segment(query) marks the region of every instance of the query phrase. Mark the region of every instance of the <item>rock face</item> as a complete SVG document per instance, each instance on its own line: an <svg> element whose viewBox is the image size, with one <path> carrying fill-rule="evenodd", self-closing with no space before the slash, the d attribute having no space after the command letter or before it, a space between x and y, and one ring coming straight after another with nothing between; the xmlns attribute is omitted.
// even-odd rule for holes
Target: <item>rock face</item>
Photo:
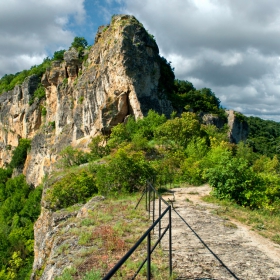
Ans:
<svg viewBox="0 0 280 280"><path fill-rule="evenodd" d="M32 138L40 127L41 123L41 113L38 101L33 103L30 107L29 103L33 96L39 82L38 78L34 75L27 78L21 86L16 86L13 90L0 95L0 167L7 165L11 159L11 148L18 146L19 140L21 138Z"/></svg>
<svg viewBox="0 0 280 280"><path fill-rule="evenodd" d="M215 115L211 114L203 114L201 117L203 123L207 125L214 125L219 128L221 128L225 125L227 125L229 130L228 131L228 137L230 142L236 144L247 139L249 132L249 127L242 114L239 113L232 110L225 110L227 118L226 119L222 119L219 117Z"/></svg>
<svg viewBox="0 0 280 280"><path fill-rule="evenodd" d="M54 61L51 68L46 71L41 81L46 91L46 97L44 101L35 101L30 107L29 103L39 82L35 76L29 77L22 86L18 86L12 91L3 94L0 98L1 107L0 112L0 166L7 164L11 158L11 150L18 145L18 139L23 138L32 139L32 147L27 159L24 171L28 182L38 186L44 175L51 171L61 149L67 145L71 145L82 148L86 147L91 137L99 133L110 133L111 128L125 119L129 115L133 115L136 119L145 116L149 109L168 115L173 111L171 103L159 88L160 68L160 60L158 47L154 40L133 16L123 15L113 16L110 25L99 28L94 44L86 55L87 59L81 60L78 53L74 48L64 53L64 61ZM42 116L42 107L47 112Z"/></svg>
<svg viewBox="0 0 280 280"><path fill-rule="evenodd" d="M100 27L96 36L94 45L83 54L83 60L77 50L71 49L65 52L63 61L54 61L51 66L43 76L41 82L45 89L46 97L41 102L37 99L32 103L34 94L39 82L36 76L28 77L21 86L17 86L11 91L0 95L0 167L7 165L11 159L12 150L18 145L20 137L32 139L31 148L23 170L28 183L38 185L44 176L52 171L60 151L68 144L82 149L86 147L92 137L101 133L106 134L110 133L112 127L124 121L129 114L137 119L146 115L150 109L168 116L173 110L171 103L167 98L164 89L160 83L161 71L161 61L157 44L144 28L133 16L123 15L112 16L110 25ZM246 124L238 122L233 112L229 112L229 123L231 129L230 136L231 141L237 142L246 138ZM209 115L203 121L220 126L222 122Z"/></svg>
<svg viewBox="0 0 280 280"><path fill-rule="evenodd" d="M52 212L44 208L43 209L40 216L35 224L34 239L35 239L34 250L34 254L33 273L30 279L35 280L39 279L44 280L54 279L61 274L64 269L71 266L77 260L77 256L80 256L91 247L86 247L80 244L78 235L74 234L75 230L79 230L76 225L82 223L82 218L86 218L89 211L94 211L96 204L104 199L103 197L99 196L98 197L94 197L84 205L75 205L76 210L69 210L63 209L56 212ZM69 249L71 246L71 252Z"/></svg>
<svg viewBox="0 0 280 280"><path fill-rule="evenodd" d="M228 110L227 112L226 110L228 121L229 131L228 135L231 142L234 143L239 143L240 141L244 141L247 139L249 132L249 127L247 122L246 122L241 114L236 112L232 110Z"/></svg>

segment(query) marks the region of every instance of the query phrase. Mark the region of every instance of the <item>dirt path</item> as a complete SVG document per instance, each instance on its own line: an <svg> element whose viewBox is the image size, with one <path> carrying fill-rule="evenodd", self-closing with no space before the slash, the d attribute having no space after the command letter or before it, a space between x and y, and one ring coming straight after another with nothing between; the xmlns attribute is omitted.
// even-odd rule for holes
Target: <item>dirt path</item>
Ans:
<svg viewBox="0 0 280 280"><path fill-rule="evenodd" d="M181 215L191 228L191 229L183 222L175 212L172 213L173 262L174 270L179 279L229 279L280 280L280 246L271 242L252 231L247 227L235 221L225 220L218 216L211 213L211 210L220 207L215 205L201 201L201 197L209 193L210 189L208 185L200 187L180 188L172 189L175 193L175 200L173 204L177 212ZM221 261L220 263L210 251L206 248L193 231L204 241L211 250ZM163 246L167 250L168 239L164 237ZM173 198L173 196L163 195L164 199ZM222 262L227 268L224 267L221 263Z"/></svg>

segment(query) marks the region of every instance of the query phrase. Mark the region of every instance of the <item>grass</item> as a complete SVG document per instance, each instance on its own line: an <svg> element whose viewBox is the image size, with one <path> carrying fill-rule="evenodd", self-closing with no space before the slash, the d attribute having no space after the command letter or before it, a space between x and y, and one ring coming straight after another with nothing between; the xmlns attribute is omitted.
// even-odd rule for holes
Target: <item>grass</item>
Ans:
<svg viewBox="0 0 280 280"><path fill-rule="evenodd" d="M253 210L238 205L232 202L224 200L219 200L211 196L205 196L203 199L204 201L217 204L221 206L219 209L214 210L215 214L225 217L229 217L241 222L242 223L248 225L253 230L257 232L261 235L269 239L275 243L280 244L280 234L279 236L280 228L280 214L272 213L267 210Z"/></svg>
<svg viewBox="0 0 280 280"><path fill-rule="evenodd" d="M134 195L127 195L120 198L108 198L95 204L93 210L88 210L87 215L82 218L76 218L70 222L74 223L75 227L69 229L69 235L78 240L77 244L80 246L79 252L75 255L76 261L72 261L72 267L63 271L62 275L56 278L57 280L72 279L74 280L79 279L83 280L92 279L102 279L137 241L148 228L151 224L144 206L145 201L139 205L138 209L134 209L138 199L140 198L140 194ZM147 243L146 239L137 249L112 279L131 279L146 256L146 249ZM169 279L168 274L168 258L161 248L156 248L152 255L152 273L155 279ZM144 265L136 279L146 279L146 265ZM67 244L61 244L58 249L61 254L70 249Z"/></svg>

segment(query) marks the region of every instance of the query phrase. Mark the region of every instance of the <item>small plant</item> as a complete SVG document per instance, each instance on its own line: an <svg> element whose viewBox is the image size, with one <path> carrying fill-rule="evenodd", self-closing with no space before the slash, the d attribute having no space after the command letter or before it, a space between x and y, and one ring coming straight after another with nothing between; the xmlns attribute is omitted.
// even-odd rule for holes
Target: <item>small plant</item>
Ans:
<svg viewBox="0 0 280 280"><path fill-rule="evenodd" d="M82 95L81 98L80 96L78 100L79 104L82 104L84 100L84 97Z"/></svg>
<svg viewBox="0 0 280 280"><path fill-rule="evenodd" d="M25 162L27 155L28 152L31 147L31 141L28 139L20 139L19 144L16 149L12 152L12 159L10 163L10 167L12 168L16 168L22 166Z"/></svg>
<svg viewBox="0 0 280 280"><path fill-rule="evenodd" d="M53 129L55 129L55 121L52 121L48 123L48 126L52 128Z"/></svg>
<svg viewBox="0 0 280 280"><path fill-rule="evenodd" d="M42 106L41 108L41 112L42 116L46 116L47 114L47 110L45 106Z"/></svg>
<svg viewBox="0 0 280 280"><path fill-rule="evenodd" d="M34 102L36 98L40 100L44 98L45 98L46 94L45 93L45 89L42 84L39 84L39 85L35 91L33 96L29 101L29 102L30 107Z"/></svg>
<svg viewBox="0 0 280 280"><path fill-rule="evenodd" d="M90 232L84 231L86 232L82 232L82 234L80 236L78 243L80 245L86 245L90 244L90 242L92 238L92 232Z"/></svg>
<svg viewBox="0 0 280 280"><path fill-rule="evenodd" d="M68 78L64 78L63 81L63 85L67 85L68 83Z"/></svg>
<svg viewBox="0 0 280 280"><path fill-rule="evenodd" d="M83 278L81 279L84 280L100 280L102 277L102 275L100 271L98 270L92 269L91 271L87 272Z"/></svg>

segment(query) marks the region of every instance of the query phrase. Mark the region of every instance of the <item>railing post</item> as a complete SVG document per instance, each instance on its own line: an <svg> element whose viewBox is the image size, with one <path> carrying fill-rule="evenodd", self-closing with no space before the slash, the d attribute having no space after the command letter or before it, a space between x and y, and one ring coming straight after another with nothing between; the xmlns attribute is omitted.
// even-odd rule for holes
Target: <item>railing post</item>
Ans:
<svg viewBox="0 0 280 280"><path fill-rule="evenodd" d="M148 181L146 184L146 211L148 211Z"/></svg>
<svg viewBox="0 0 280 280"><path fill-rule="evenodd" d="M172 223L171 225L172 221L171 213L172 211L171 206L169 206L169 266L170 276L172 276L172 233L171 231L172 227Z"/></svg>
<svg viewBox="0 0 280 280"><path fill-rule="evenodd" d="M147 237L147 280L150 280L151 278L151 236L150 231Z"/></svg>
<svg viewBox="0 0 280 280"><path fill-rule="evenodd" d="M153 224L155 220L155 192L153 189Z"/></svg>
<svg viewBox="0 0 280 280"><path fill-rule="evenodd" d="M148 186L148 206L149 218L150 220L150 202L151 190L150 183Z"/></svg>
<svg viewBox="0 0 280 280"><path fill-rule="evenodd" d="M161 200L159 197L159 218L161 215ZM159 239L161 235L161 219L159 222ZM161 247L161 240L159 244Z"/></svg>

